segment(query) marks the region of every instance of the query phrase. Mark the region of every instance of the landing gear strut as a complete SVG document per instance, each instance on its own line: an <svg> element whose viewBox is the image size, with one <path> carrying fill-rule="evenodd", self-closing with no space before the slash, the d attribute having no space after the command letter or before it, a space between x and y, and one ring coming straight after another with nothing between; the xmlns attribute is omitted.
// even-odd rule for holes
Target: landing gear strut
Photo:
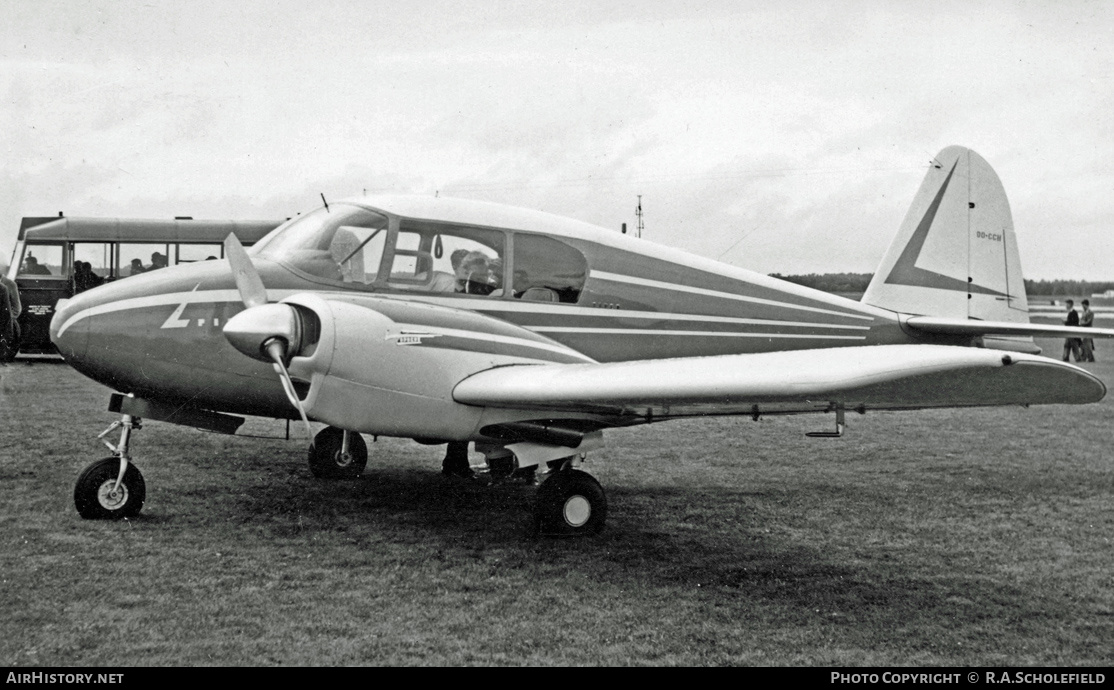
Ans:
<svg viewBox="0 0 1114 690"><path fill-rule="evenodd" d="M102 438L117 428L121 428L120 442L116 445L103 441L115 455L95 462L86 467L77 480L74 491L74 503L79 514L86 519L118 519L134 517L140 513L145 500L145 483L139 469L129 462L129 447L131 432L139 429L141 420L125 413L119 421L115 422L98 437Z"/></svg>
<svg viewBox="0 0 1114 690"><path fill-rule="evenodd" d="M573 469L567 464L551 474L538 489L535 508L535 523L538 534L545 536L582 536L598 534L602 529L606 520L607 506L605 493L598 481L588 473Z"/></svg>
<svg viewBox="0 0 1114 690"><path fill-rule="evenodd" d="M354 478L360 476L366 466L368 458L368 450L365 442L359 433L347 431L334 427L327 427L317 434L308 454L308 460L311 471L315 477L333 479Z"/></svg>

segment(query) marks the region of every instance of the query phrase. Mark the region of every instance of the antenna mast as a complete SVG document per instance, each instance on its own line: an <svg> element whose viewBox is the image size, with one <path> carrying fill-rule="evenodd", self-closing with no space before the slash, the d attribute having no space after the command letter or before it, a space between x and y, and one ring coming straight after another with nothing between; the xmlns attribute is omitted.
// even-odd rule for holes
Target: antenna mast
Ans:
<svg viewBox="0 0 1114 690"><path fill-rule="evenodd" d="M641 238L644 227L642 206L641 201L642 195L637 195L638 203L636 208L637 228L636 237Z"/></svg>

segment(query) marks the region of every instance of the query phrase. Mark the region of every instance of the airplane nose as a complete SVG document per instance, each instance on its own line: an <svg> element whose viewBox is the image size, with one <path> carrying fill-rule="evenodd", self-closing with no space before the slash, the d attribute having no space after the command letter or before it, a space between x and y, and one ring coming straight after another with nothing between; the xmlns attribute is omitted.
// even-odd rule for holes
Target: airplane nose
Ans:
<svg viewBox="0 0 1114 690"><path fill-rule="evenodd" d="M74 298L58 300L50 326L50 338L64 359L71 361L83 357L88 347L88 341L90 318L79 318L86 310L88 300L84 299L80 295Z"/></svg>

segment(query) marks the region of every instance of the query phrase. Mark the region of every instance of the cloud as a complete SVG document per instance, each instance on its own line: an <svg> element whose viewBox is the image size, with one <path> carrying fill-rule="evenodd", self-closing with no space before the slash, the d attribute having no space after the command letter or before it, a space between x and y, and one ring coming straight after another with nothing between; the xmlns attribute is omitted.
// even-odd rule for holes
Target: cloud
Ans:
<svg viewBox="0 0 1114 690"><path fill-rule="evenodd" d="M522 5L517 3L432 4L423 13L403 6L333 3L327 10L302 3L62 4L16 2L0 48L4 116L0 142L8 162L0 179L0 250L10 246L20 216L50 212L172 216L188 205L234 217L288 215L315 203L319 191L332 198L372 190L450 193L548 210L614 228L633 223L637 195L643 195L648 238L726 260L767 272L870 270L885 250L931 156L957 142L977 149L999 171L1013 203L1025 263L1054 277L1109 277L1113 269L1099 258L1066 256L1054 236L1101 248L1113 207L1105 145L1114 126L1112 10L1102 3L1066 2L1051 6L1006 2L919 5L675 3Z"/></svg>

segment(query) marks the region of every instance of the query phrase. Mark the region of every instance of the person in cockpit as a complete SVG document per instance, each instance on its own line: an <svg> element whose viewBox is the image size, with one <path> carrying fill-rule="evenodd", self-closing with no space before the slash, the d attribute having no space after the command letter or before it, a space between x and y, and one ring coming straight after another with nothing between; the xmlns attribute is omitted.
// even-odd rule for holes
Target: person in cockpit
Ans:
<svg viewBox="0 0 1114 690"><path fill-rule="evenodd" d="M460 268L457 272L457 291L475 295L490 295L500 287L501 279L502 263L497 259L492 259L482 252L472 251L463 258Z"/></svg>

